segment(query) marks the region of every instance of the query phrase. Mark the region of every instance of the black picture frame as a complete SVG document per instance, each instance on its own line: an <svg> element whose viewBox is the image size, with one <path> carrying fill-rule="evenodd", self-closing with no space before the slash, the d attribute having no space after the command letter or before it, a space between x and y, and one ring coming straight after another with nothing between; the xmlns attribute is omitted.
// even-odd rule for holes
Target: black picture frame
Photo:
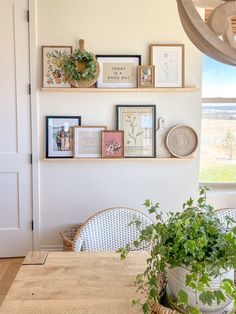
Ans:
<svg viewBox="0 0 236 314"><path fill-rule="evenodd" d="M46 158L73 158L73 126L81 126L81 116L46 116ZM60 132L58 140L57 139L57 135L54 134Z"/></svg>
<svg viewBox="0 0 236 314"><path fill-rule="evenodd" d="M124 149L126 158L156 158L156 105L116 105L116 126L117 130L124 130ZM141 144L146 141L146 146ZM151 113L151 119L149 118Z"/></svg>
<svg viewBox="0 0 236 314"><path fill-rule="evenodd" d="M99 64L100 69L100 73L97 80L96 84L96 88L138 88L138 66L141 65L141 55L126 55L128 54L122 55L117 55L113 54L109 55L105 55L98 54L96 57Z"/></svg>

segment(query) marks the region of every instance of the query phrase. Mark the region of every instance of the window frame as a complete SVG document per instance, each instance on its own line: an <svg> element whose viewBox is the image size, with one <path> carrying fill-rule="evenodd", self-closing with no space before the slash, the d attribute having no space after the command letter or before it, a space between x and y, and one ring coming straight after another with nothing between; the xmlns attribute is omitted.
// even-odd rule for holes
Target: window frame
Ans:
<svg viewBox="0 0 236 314"><path fill-rule="evenodd" d="M229 182L231 183L224 182L206 182L204 183L199 181L199 184L201 187L206 186L211 188L215 190L236 190L236 182ZM236 104L236 97L234 98L215 97L203 97L201 100L201 105L207 103L211 104L212 103L216 103L220 104L221 103L225 103L232 104L230 103ZM201 158L201 152L200 154L200 160Z"/></svg>

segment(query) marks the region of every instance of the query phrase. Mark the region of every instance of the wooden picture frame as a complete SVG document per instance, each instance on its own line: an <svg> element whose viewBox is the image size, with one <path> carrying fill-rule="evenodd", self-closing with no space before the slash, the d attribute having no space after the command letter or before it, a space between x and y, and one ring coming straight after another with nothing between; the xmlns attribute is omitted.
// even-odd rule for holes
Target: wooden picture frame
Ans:
<svg viewBox="0 0 236 314"><path fill-rule="evenodd" d="M137 88L138 83L138 79L137 70L139 65L141 65L141 55L96 55L96 57L100 67L100 73L96 85L97 88Z"/></svg>
<svg viewBox="0 0 236 314"><path fill-rule="evenodd" d="M74 158L101 158L102 136L102 131L106 130L108 128L105 126L78 126L73 128L74 134L74 142L73 149L74 147L73 154Z"/></svg>
<svg viewBox="0 0 236 314"><path fill-rule="evenodd" d="M42 84L43 88L71 88L71 84L68 83L62 71L63 60L63 56L66 55L72 54L72 46L42 46Z"/></svg>
<svg viewBox="0 0 236 314"><path fill-rule="evenodd" d="M73 158L73 127L81 125L81 116L46 116L46 158Z"/></svg>
<svg viewBox="0 0 236 314"><path fill-rule="evenodd" d="M153 88L155 83L155 66L153 65L141 65L139 66L138 67L138 88Z"/></svg>
<svg viewBox="0 0 236 314"><path fill-rule="evenodd" d="M107 131L102 131L102 158L110 158L108 159L115 158L124 158L124 131L110 130L105 130Z"/></svg>
<svg viewBox="0 0 236 314"><path fill-rule="evenodd" d="M150 44L150 64L155 65L155 87L175 87L183 88L185 85L185 48L184 44Z"/></svg>
<svg viewBox="0 0 236 314"><path fill-rule="evenodd" d="M116 105L116 114L117 130L124 130L124 145L125 157L138 158L156 158L156 105Z"/></svg>

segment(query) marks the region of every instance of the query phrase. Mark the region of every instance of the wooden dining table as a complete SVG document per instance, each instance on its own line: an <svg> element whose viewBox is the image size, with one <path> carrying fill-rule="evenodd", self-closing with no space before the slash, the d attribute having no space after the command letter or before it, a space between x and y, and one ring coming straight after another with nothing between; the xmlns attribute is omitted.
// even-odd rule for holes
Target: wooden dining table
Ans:
<svg viewBox="0 0 236 314"><path fill-rule="evenodd" d="M124 262L120 260L119 254L110 252L102 252L98 253L88 252L30 252L23 263L0 309L0 314L110 314L138 314L143 313L139 306L132 306L132 300L138 297L134 283L136 275L144 271L146 267L146 260L148 257L148 253L143 251L131 252Z"/></svg>

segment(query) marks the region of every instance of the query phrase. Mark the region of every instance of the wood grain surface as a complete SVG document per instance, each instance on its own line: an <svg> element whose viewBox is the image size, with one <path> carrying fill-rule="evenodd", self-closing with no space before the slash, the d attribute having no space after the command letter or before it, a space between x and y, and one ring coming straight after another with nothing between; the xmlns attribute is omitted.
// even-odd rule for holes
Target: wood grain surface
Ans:
<svg viewBox="0 0 236 314"><path fill-rule="evenodd" d="M139 306L132 306L132 300L139 297L136 291L134 281L137 274L144 271L146 267L147 252L132 252L125 261L121 261L119 255L115 253L61 252L50 252L47 257L44 265L22 265L19 272L0 309L0 314L83 314L127 314L131 313L136 314L143 313Z"/></svg>

